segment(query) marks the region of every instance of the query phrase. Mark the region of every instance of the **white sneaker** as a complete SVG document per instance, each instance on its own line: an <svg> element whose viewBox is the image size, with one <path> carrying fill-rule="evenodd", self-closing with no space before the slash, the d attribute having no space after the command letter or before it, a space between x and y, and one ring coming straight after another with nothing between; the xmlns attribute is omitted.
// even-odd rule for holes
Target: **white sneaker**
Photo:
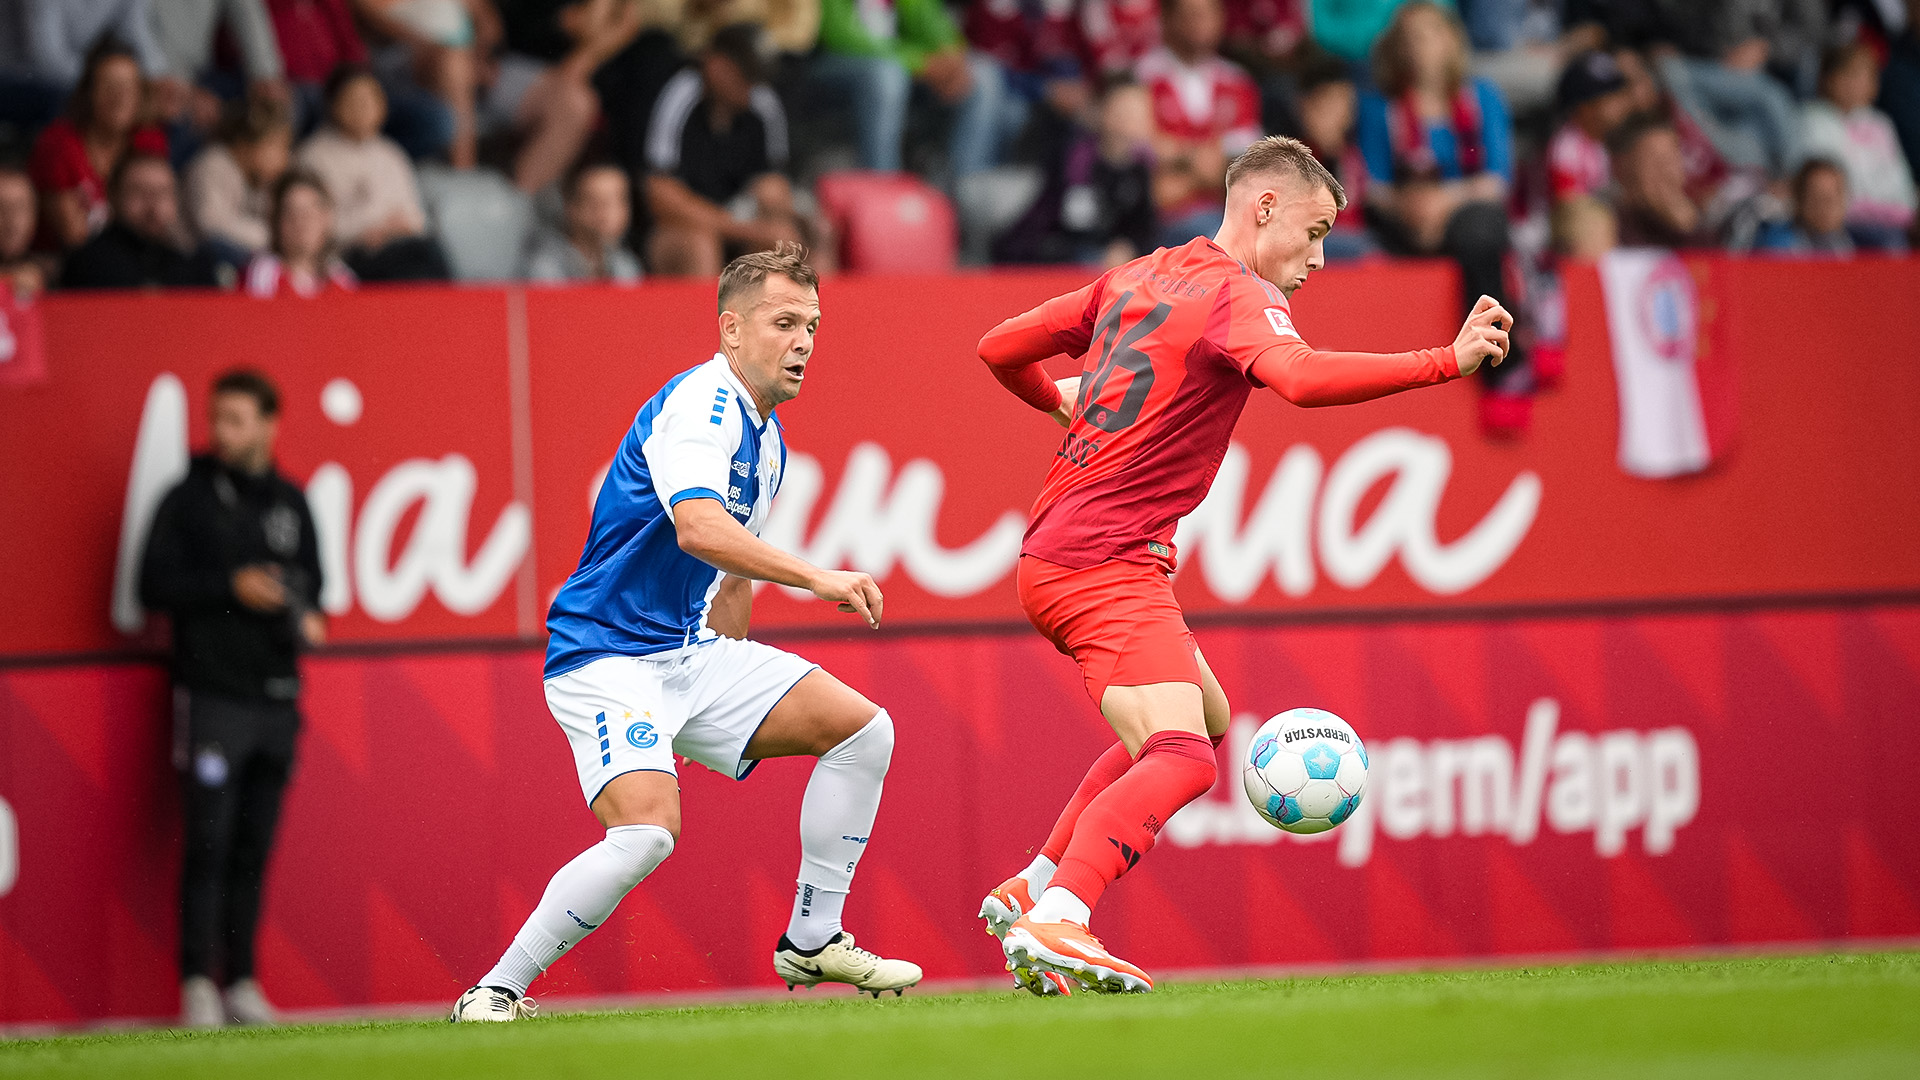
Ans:
<svg viewBox="0 0 1920 1080"><path fill-rule="evenodd" d="M198 1028L220 1028L226 1024L227 1014L220 992L211 979L204 976L194 976L181 981L182 1014L180 1026Z"/></svg>
<svg viewBox="0 0 1920 1080"><path fill-rule="evenodd" d="M922 969L911 962L883 957L855 946L853 935L841 931L815 954L803 954L783 934L774 953L775 972L791 990L796 986L813 986L823 982L849 983L859 992L870 993L877 999L884 990L893 990L897 997L907 988L917 984L923 976Z"/></svg>
<svg viewBox="0 0 1920 1080"><path fill-rule="evenodd" d="M278 1012L267 999L255 979L247 978L235 982L225 990L225 1007L227 1018L236 1024L249 1025L271 1025L280 1023Z"/></svg>
<svg viewBox="0 0 1920 1080"><path fill-rule="evenodd" d="M450 1022L504 1022L537 1017L538 1004L531 998L499 988L487 986L474 986L462 994L455 1004L449 1018Z"/></svg>

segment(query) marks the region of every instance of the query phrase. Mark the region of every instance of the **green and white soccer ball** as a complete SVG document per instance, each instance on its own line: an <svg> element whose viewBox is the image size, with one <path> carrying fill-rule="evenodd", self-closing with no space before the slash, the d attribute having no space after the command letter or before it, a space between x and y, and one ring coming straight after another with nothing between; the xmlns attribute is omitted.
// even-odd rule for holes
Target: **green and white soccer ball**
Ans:
<svg viewBox="0 0 1920 1080"><path fill-rule="evenodd" d="M1363 797L1369 764L1363 742L1345 721L1328 711L1298 707L1271 718L1254 735L1243 770L1244 789L1253 806L1267 822L1295 834L1314 834L1330 830L1351 816Z"/></svg>

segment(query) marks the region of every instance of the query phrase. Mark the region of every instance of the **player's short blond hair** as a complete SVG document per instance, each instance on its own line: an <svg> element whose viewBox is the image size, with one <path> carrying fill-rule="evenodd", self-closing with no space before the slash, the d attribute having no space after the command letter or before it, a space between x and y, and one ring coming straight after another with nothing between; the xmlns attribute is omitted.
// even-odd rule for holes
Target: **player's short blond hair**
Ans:
<svg viewBox="0 0 1920 1080"><path fill-rule="evenodd" d="M1256 142L1229 165L1224 182L1229 193L1242 182L1257 176L1285 175L1295 177L1307 183L1309 187L1324 187L1333 196L1337 209L1344 210L1347 205L1347 197L1341 184L1317 158L1309 147L1299 140L1283 136L1268 136Z"/></svg>
<svg viewBox="0 0 1920 1080"><path fill-rule="evenodd" d="M738 257L728 264L719 278L718 305L721 312L729 310L729 302L740 295L759 289L770 276L783 276L805 288L818 290L818 273L807 263L807 250L797 242L783 241L771 250L752 253Z"/></svg>

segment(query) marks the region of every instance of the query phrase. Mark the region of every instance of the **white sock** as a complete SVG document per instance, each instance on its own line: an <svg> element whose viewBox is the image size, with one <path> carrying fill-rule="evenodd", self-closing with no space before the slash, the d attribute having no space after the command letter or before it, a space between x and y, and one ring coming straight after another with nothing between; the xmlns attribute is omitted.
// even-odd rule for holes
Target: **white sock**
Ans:
<svg viewBox="0 0 1920 1080"><path fill-rule="evenodd" d="M522 996L536 977L607 918L624 896L673 852L674 839L666 829L653 825L631 825L608 828L606 838L575 857L554 875L540 901L493 970L481 979L478 985L502 987Z"/></svg>
<svg viewBox="0 0 1920 1080"><path fill-rule="evenodd" d="M1047 887L1028 917L1035 922L1073 922L1085 928L1090 922L1090 909L1078 896L1061 887Z"/></svg>
<svg viewBox="0 0 1920 1080"><path fill-rule="evenodd" d="M870 835L894 745L894 729L889 714L883 709L866 725L819 758L804 793L799 822L802 856L795 906L788 930L788 938L802 948L816 948L840 929L840 909Z"/></svg>
<svg viewBox="0 0 1920 1080"><path fill-rule="evenodd" d="M1043 854L1036 856L1032 863L1017 875L1027 881L1030 894L1043 893L1048 887L1057 868L1056 864Z"/></svg>
<svg viewBox="0 0 1920 1080"><path fill-rule="evenodd" d="M831 891L803 883L798 885L793 909L786 937L791 944L800 950L810 952L821 948L842 929L842 914L847 893Z"/></svg>

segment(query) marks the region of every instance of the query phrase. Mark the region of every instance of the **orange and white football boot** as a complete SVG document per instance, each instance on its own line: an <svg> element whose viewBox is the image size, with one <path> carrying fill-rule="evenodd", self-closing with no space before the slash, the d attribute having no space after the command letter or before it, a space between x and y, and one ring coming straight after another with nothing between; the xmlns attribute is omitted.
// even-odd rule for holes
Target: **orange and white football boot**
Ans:
<svg viewBox="0 0 1920 1080"><path fill-rule="evenodd" d="M983 901L978 916L987 922L986 931L996 938L1003 938L1016 920L1033 908L1035 901L1026 878L1017 875L1006 880L989 892Z"/></svg>
<svg viewBox="0 0 1920 1080"><path fill-rule="evenodd" d="M1111 954L1087 928L1071 922L1036 922L1024 915L1015 921L1002 938L1003 952L1016 970L1024 968L1056 973L1076 979L1092 990L1109 993L1146 993L1154 989L1151 977L1141 969Z"/></svg>
<svg viewBox="0 0 1920 1080"><path fill-rule="evenodd" d="M1001 939L1018 919L1035 905L1029 884L1025 877L1017 875L1008 879L992 890L982 902L979 917L986 921L988 934ZM1007 967L1014 977L1016 987L1042 997L1071 995L1074 981L1055 971L1039 968L1018 966L1009 960Z"/></svg>

